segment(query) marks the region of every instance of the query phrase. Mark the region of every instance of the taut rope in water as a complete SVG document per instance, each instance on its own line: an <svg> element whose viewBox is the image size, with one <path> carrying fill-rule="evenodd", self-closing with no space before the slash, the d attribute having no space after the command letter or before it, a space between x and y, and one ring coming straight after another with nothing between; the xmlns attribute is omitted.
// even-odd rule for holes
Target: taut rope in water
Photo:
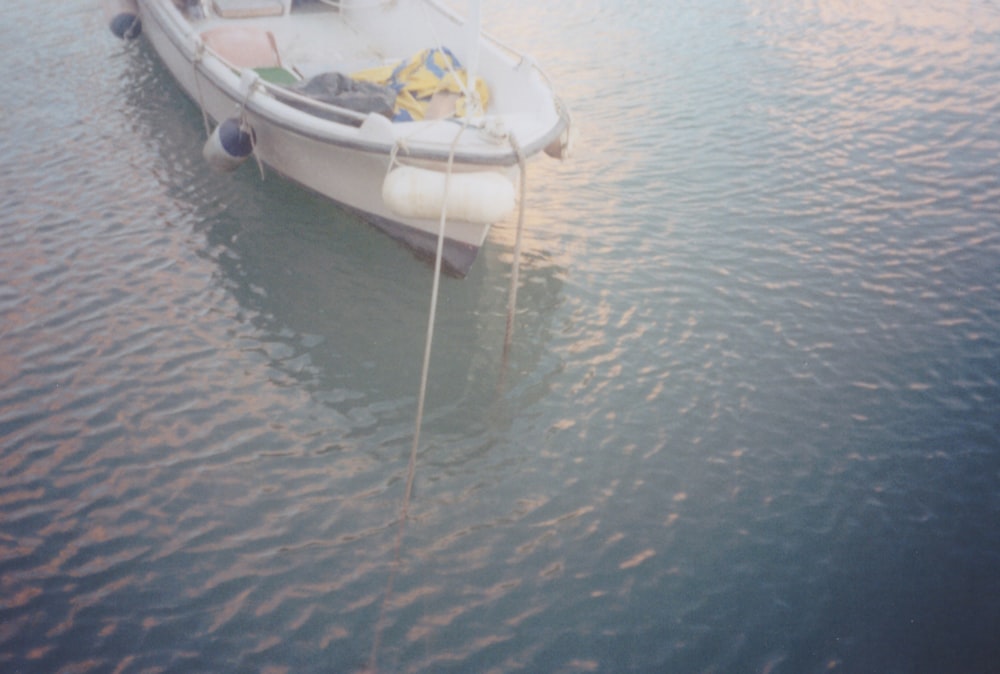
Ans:
<svg viewBox="0 0 1000 674"><path fill-rule="evenodd" d="M501 366L498 389L503 388L513 334L519 278L519 269L522 245L526 195L526 161L522 150L513 133L509 137L509 141L517 157L520 174L520 191L518 217L509 293L505 334L502 353Z"/></svg>
<svg viewBox="0 0 1000 674"><path fill-rule="evenodd" d="M398 525L394 545L394 555L393 564L387 584L376 627L368 671L377 672L377 658L379 652L385 614L390 600L395 579L401 563L401 544L407 520L415 475L416 461L423 418L439 290L447 214L447 206L454 161L454 157L458 142L468 125L467 119L456 135L450 148L447 164L441 212L439 224L432 290L420 386L414 432L408 464L406 485L398 519Z"/></svg>

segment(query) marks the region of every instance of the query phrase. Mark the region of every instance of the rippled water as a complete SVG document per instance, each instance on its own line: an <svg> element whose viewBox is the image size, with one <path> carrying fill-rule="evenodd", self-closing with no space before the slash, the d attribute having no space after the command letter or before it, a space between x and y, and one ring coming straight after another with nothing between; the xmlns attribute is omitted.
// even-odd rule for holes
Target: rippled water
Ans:
<svg viewBox="0 0 1000 674"><path fill-rule="evenodd" d="M469 279L444 282L414 496L393 591L380 624L412 434L431 277L425 264L336 208L248 165L233 176L214 175L201 161L202 121L143 42L124 47L107 33L98 3L13 0L0 26L6 75L0 144L0 670L14 672L360 671L369 661L378 632L380 672L991 672L1000 658L1000 198L1000 9L980 1L762 3L758 1L485 3L485 24L544 63L574 112L580 138L573 162L532 164L526 246L511 367L498 388L513 226L497 226Z"/></svg>

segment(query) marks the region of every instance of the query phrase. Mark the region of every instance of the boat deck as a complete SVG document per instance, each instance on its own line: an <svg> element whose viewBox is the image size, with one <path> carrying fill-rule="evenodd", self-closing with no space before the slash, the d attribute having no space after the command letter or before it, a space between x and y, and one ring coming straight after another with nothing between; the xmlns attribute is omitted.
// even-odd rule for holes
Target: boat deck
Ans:
<svg viewBox="0 0 1000 674"><path fill-rule="evenodd" d="M200 34L211 50L236 69L253 68L274 84L289 84L285 77L307 80L322 73L352 74L378 66L398 63L430 47L446 46L461 58L469 50L470 36L464 23L434 3L400 1L386 3L364 0L339 8L317 3L292 6L292 10L230 19L211 9L219 0L201 0L200 11L188 13L187 20L193 31ZM551 91L533 69L485 40L478 54L477 74L489 88L488 116L499 121L499 143L489 134L468 134L468 145L490 162L500 154L509 162L510 149L502 139L515 135L522 147L536 152L553 139L544 137L560 125L560 115L553 103ZM430 119L399 123L392 135L412 138L419 132L421 143L433 148L450 144L454 129L437 124L437 115ZM248 0L233 0L233 6L241 11L254 4Z"/></svg>
<svg viewBox="0 0 1000 674"><path fill-rule="evenodd" d="M286 15L249 17L236 19L225 18L212 14L204 18L191 20L192 26L201 34L211 31L230 31L250 37L255 31L264 36L268 33L272 36L282 66L305 77L321 72L335 70L348 72L379 65L400 55L386 53L351 26L345 16L331 8L298 10Z"/></svg>

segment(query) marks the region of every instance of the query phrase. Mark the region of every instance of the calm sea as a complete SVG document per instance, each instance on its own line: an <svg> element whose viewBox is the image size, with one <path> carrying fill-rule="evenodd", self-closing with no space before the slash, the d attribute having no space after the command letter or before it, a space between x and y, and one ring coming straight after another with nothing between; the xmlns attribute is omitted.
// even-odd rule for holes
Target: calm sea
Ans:
<svg viewBox="0 0 1000 674"><path fill-rule="evenodd" d="M762 0L484 2L485 25L544 64L575 115L579 140L573 161L532 164L514 346L501 383L501 358L514 226L496 226L468 279L443 281L414 491L392 592L383 611L413 431L432 271L402 248L335 207L247 164L233 175L214 175L202 160L203 122L143 41L125 46L109 34L97 1L11 0L0 19L4 81L0 119L0 670L7 672L356 672L367 666L377 639L379 672L982 673L1000 670L1000 7L984 0L769 2Z"/></svg>

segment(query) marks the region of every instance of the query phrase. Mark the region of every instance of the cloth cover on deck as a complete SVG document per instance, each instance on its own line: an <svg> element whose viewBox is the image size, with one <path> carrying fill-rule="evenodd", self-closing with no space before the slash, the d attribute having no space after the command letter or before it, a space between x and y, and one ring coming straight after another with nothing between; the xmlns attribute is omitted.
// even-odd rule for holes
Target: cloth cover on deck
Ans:
<svg viewBox="0 0 1000 674"><path fill-rule="evenodd" d="M427 118L433 97L451 94L457 98L446 116L455 115L462 117L487 109L490 94L489 89L482 77L475 77L475 94L479 100L479 106L470 103L467 96L468 74L451 51L446 48L434 48L425 50L401 62L353 73L352 77L356 80L390 86L396 93L394 121L417 121Z"/></svg>
<svg viewBox="0 0 1000 674"><path fill-rule="evenodd" d="M361 113L377 113L392 119L394 113L395 91L389 87L370 82L357 81L341 73L332 72L321 74L287 88L310 98ZM335 111L324 110L287 98L286 103L317 116L345 123L357 123L344 115L337 115Z"/></svg>

